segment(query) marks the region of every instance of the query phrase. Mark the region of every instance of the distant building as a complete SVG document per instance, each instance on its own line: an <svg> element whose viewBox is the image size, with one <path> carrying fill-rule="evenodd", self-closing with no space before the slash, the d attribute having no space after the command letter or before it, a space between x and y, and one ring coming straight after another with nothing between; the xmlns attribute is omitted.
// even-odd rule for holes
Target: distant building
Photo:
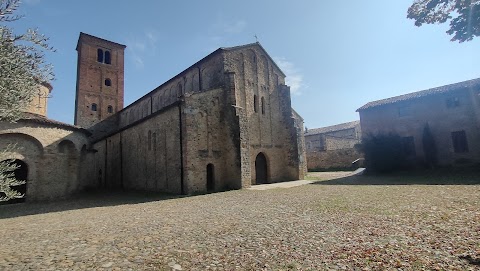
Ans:
<svg viewBox="0 0 480 271"><path fill-rule="evenodd" d="M360 143L361 133L359 120L351 122L320 128L306 130L305 135L305 142L307 154L307 166L309 170L336 169L351 167L351 163L362 156L355 148L356 144Z"/></svg>
<svg viewBox="0 0 480 271"><path fill-rule="evenodd" d="M437 162L441 165L480 162L480 78L471 80L434 88L367 103L358 109L363 136L380 134L395 133L403 137L405 151L414 159L420 162L424 161L424 153L422 140L424 128L428 124L434 138L438 152Z"/></svg>

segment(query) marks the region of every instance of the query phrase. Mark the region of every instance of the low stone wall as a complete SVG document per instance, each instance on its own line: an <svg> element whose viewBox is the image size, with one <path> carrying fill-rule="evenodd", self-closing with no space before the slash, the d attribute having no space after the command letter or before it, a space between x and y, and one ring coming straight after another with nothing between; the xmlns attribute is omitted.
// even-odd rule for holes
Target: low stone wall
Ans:
<svg viewBox="0 0 480 271"><path fill-rule="evenodd" d="M321 170L328 169L346 169L352 167L352 162L359 158L363 158L363 154L352 148L352 149L331 150L325 151L315 152L311 152L307 153L307 166L309 171Z"/></svg>

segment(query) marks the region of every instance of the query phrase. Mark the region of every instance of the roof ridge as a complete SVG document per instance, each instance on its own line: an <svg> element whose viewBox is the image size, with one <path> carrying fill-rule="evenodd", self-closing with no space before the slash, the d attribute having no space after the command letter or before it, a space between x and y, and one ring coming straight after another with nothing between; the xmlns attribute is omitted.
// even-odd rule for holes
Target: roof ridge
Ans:
<svg viewBox="0 0 480 271"><path fill-rule="evenodd" d="M468 80L436 87L418 91L408 93L387 98L373 101L367 103L361 107L356 110L356 112L378 106L414 99L436 94L459 90L459 89L473 86L474 85L480 84L480 78L476 78Z"/></svg>

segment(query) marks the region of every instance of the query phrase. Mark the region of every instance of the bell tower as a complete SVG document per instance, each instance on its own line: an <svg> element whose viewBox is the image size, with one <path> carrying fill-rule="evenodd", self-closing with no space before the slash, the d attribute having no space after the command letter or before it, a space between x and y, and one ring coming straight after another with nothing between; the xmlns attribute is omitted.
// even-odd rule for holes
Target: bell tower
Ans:
<svg viewBox="0 0 480 271"><path fill-rule="evenodd" d="M124 55L125 45L120 44L106 40L84 33L80 33L76 49L78 53L77 68L76 98L75 103L75 115L74 124L86 128L88 128L114 114L123 108L124 102Z"/></svg>

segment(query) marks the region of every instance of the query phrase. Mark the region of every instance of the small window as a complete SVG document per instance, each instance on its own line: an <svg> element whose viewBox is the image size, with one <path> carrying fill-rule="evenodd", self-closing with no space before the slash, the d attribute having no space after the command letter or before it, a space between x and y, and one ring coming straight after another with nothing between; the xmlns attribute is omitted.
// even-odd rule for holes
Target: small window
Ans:
<svg viewBox="0 0 480 271"><path fill-rule="evenodd" d="M105 78L105 86L111 86L111 79L107 78L106 80Z"/></svg>
<svg viewBox="0 0 480 271"><path fill-rule="evenodd" d="M103 63L104 59L104 53L102 49L97 49L97 61L101 63Z"/></svg>
<svg viewBox="0 0 480 271"><path fill-rule="evenodd" d="M413 135L408 137L403 137L402 140L402 145L404 152L407 157L411 157L416 155L414 139Z"/></svg>
<svg viewBox="0 0 480 271"><path fill-rule="evenodd" d="M401 117L406 116L410 116L411 114L411 110L409 106L402 106L398 108L398 116Z"/></svg>
<svg viewBox="0 0 480 271"><path fill-rule="evenodd" d="M452 141L455 154L456 153L463 153L468 152L468 147L466 135L465 131L461 130L463 131L456 131L451 133L452 137Z"/></svg>
<svg viewBox="0 0 480 271"><path fill-rule="evenodd" d="M254 112L257 112L258 110L258 104L257 97L258 96L254 95Z"/></svg>
<svg viewBox="0 0 480 271"><path fill-rule="evenodd" d="M111 64L111 55L110 51L105 51L105 64Z"/></svg>
<svg viewBox="0 0 480 271"><path fill-rule="evenodd" d="M97 111L97 104L93 103L92 103L91 108L92 111Z"/></svg>
<svg viewBox="0 0 480 271"><path fill-rule="evenodd" d="M113 108L110 104L107 108L107 112L109 113L113 113Z"/></svg>
<svg viewBox="0 0 480 271"><path fill-rule="evenodd" d="M458 98L459 97L451 97L446 100L446 102L447 108L451 108L458 107L460 106L460 102Z"/></svg>
<svg viewBox="0 0 480 271"><path fill-rule="evenodd" d="M261 111L264 116L265 113L265 102L264 97L261 97Z"/></svg>

